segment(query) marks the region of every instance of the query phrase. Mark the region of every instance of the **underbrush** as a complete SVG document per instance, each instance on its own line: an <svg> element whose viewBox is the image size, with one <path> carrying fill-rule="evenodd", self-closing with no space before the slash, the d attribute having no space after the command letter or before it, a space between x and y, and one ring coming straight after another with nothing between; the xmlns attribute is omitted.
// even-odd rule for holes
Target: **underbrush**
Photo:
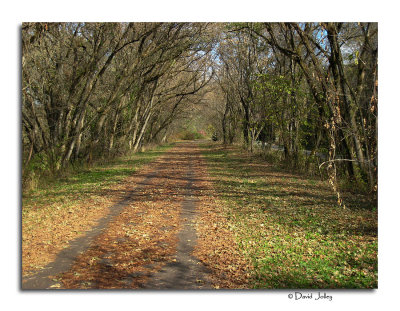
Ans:
<svg viewBox="0 0 400 311"><path fill-rule="evenodd" d="M231 147L222 148L214 144L205 146L203 150L219 196L227 207L227 215L242 251L252 262L252 287L257 288L377 288L377 216L376 205L361 193L347 195L347 210L337 207L335 196L328 184L320 178L315 178L299 173L294 173L277 165L275 161L270 162L263 160L256 156L244 153L239 148Z"/></svg>
<svg viewBox="0 0 400 311"><path fill-rule="evenodd" d="M296 159L285 159L282 151L270 149L255 149L254 155L267 162L273 164L277 168L293 172L294 173L302 174L312 178L318 178L321 180L328 180L328 174L326 169L327 165L321 165L326 161L315 155L307 155L303 153L299 153ZM367 176L362 175L361 171L356 169L355 173L355 177L351 178L343 173L345 171L344 162L337 162L337 179L339 192L345 195L350 193L363 195L368 200L372 202L377 201L377 191L371 191L367 182Z"/></svg>
<svg viewBox="0 0 400 311"><path fill-rule="evenodd" d="M184 131L186 132L182 133L181 138L183 140L192 140L203 139L206 137L200 133L196 131Z"/></svg>

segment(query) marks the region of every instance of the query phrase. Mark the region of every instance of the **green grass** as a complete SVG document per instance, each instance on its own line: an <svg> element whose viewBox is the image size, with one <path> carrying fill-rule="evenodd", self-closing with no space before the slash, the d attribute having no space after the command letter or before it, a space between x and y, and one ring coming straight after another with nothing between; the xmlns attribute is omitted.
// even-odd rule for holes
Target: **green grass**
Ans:
<svg viewBox="0 0 400 311"><path fill-rule="evenodd" d="M79 167L74 171L69 173L69 176L58 179L53 179L47 181L37 189L23 193L22 199L23 213L33 207L38 207L47 206L55 203L59 205L70 204L73 199L87 197L108 188L108 187L121 181L128 176L132 174L141 167L157 158L173 145L164 145L144 152L135 153L131 155L118 158L111 161L105 164L98 164L90 168L85 168Z"/></svg>
<svg viewBox="0 0 400 311"><path fill-rule="evenodd" d="M225 149L210 144L204 146L203 153L206 157L209 170L215 178L217 191L227 209L227 216L232 224L238 242L243 252L250 260L254 268L252 272L252 287L257 288L377 288L377 208L361 195L345 196L348 208L344 210L337 206L335 196L325 181L294 174L247 155L235 148Z"/></svg>

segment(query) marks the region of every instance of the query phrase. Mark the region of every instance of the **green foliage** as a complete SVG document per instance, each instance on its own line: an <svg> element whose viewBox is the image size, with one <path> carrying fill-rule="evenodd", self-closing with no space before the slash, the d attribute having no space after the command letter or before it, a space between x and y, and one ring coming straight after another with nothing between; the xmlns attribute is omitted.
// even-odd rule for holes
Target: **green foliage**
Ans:
<svg viewBox="0 0 400 311"><path fill-rule="evenodd" d="M34 155L28 164L29 165L24 165L22 175L22 186L23 190L29 190L36 189L40 184L44 180L53 178L58 176L57 166L59 165L60 159L56 157L54 153L48 153L42 152Z"/></svg>
<svg viewBox="0 0 400 311"><path fill-rule="evenodd" d="M256 74L256 78L253 82L256 90L260 90L268 93L272 100L277 100L283 96L292 94L292 92L296 92L298 88L293 88L291 85L291 81L286 77L281 75L265 74Z"/></svg>
<svg viewBox="0 0 400 311"><path fill-rule="evenodd" d="M216 132L214 134L213 132L212 139L214 141L218 141L218 136Z"/></svg>
<svg viewBox="0 0 400 311"><path fill-rule="evenodd" d="M204 136L200 133L196 131L185 131L185 132L181 134L181 139L184 140L189 140L204 139Z"/></svg>

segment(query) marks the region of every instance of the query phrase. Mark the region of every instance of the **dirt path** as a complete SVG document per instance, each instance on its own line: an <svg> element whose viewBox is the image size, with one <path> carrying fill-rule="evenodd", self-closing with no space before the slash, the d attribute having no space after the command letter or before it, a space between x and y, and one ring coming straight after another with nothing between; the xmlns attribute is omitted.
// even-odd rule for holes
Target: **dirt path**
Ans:
<svg viewBox="0 0 400 311"><path fill-rule="evenodd" d="M188 171L186 177L188 180L186 187L186 191L184 199L182 203L181 220L183 227L178 236L177 252L175 258L158 272L151 276L149 282L146 283L145 288L150 289L211 289L210 281L208 277L210 273L198 259L192 255L195 246L197 241L195 222L197 215L196 207L199 202L195 193L194 183L195 183L192 158L190 156L187 160Z"/></svg>
<svg viewBox="0 0 400 311"><path fill-rule="evenodd" d="M69 247L61 251L58 255L56 260L46 266L41 270L33 275L23 278L22 289L47 289L57 284L57 279L52 279L51 277L67 271L73 264L77 256L88 249L95 238L104 230L114 217L121 213L124 208L132 199L136 192L140 191L143 187L154 175L148 174L142 182L138 183L136 188L129 191L127 195L119 202L110 207L110 213L98 221L98 224L83 236L69 242Z"/></svg>
<svg viewBox="0 0 400 311"><path fill-rule="evenodd" d="M128 186L127 194L121 201L110 207L110 213L99 221L97 225L81 237L69 243L69 247L59 253L56 260L37 273L23 279L22 289L75 288L103 288L192 289L211 288L208 270L192 254L197 238L195 224L198 212L196 164L200 155L194 143L180 143L156 161L146 170L142 171L143 179Z"/></svg>

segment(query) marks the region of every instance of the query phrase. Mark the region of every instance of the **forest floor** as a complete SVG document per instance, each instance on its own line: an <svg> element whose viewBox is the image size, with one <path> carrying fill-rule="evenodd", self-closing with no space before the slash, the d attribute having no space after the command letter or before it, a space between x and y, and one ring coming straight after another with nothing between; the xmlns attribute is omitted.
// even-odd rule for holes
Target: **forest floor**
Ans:
<svg viewBox="0 0 400 311"><path fill-rule="evenodd" d="M347 210L339 209L335 204L335 197L323 181L289 173L247 154L235 147L227 148L211 143L181 142L174 146L149 151L74 175L41 191L35 191L23 196L22 225L22 289L200 289L285 288L377 288L377 212L362 196L350 195Z"/></svg>

